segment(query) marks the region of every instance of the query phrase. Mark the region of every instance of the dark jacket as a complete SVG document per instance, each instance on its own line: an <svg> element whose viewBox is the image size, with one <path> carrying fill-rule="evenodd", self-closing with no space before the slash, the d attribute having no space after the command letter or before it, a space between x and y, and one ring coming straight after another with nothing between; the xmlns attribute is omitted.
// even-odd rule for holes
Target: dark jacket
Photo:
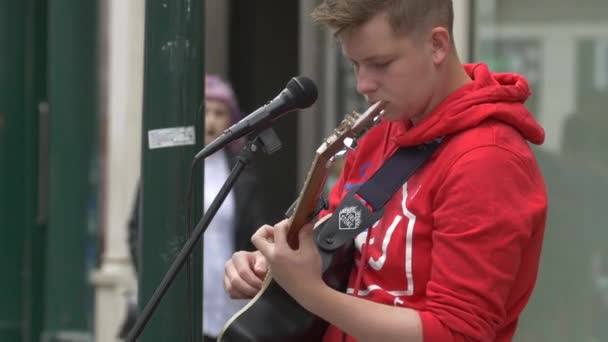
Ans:
<svg viewBox="0 0 608 342"><path fill-rule="evenodd" d="M269 223L266 219L267 215L263 207L264 200L261 197L255 169L252 162L240 175L233 188L235 201L235 211L234 215L236 227L235 231L234 240L235 251L242 250L253 250L254 248L250 240L251 237L256 230L264 224ZM139 262L138 257L139 236L140 192L138 187L135 200L128 224L128 239L130 251L136 271L138 269ZM236 155L225 151L230 169L236 164ZM191 227L194 227L197 222L193 222Z"/></svg>
<svg viewBox="0 0 608 342"><path fill-rule="evenodd" d="M264 224L271 223L267 221L267 214L265 213L263 203L265 202L261 195L254 165L251 165L242 172L234 186L235 210L235 222L236 226L234 240L235 250L253 250L254 248L250 240L255 231ZM230 153L226 153L229 164L231 169L236 163L236 155Z"/></svg>

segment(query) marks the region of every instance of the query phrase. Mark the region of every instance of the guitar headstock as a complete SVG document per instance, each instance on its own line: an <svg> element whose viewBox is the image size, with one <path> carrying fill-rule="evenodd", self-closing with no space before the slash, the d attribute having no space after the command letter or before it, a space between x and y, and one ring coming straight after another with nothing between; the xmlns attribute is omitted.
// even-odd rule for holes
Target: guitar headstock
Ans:
<svg viewBox="0 0 608 342"><path fill-rule="evenodd" d="M384 109L386 103L379 101L370 106L364 113L359 113L354 111L347 115L329 137L326 138L321 146L317 150L317 155L324 160L329 160L339 152L346 148L354 148L359 138L363 136L369 129L379 122L383 114L382 110Z"/></svg>

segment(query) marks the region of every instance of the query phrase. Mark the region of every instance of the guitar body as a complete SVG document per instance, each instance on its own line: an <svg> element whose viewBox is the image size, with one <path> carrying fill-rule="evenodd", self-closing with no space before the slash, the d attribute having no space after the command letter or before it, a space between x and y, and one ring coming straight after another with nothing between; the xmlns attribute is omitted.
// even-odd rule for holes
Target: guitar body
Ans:
<svg viewBox="0 0 608 342"><path fill-rule="evenodd" d="M218 338L218 342L247 342L320 341L327 324L304 309L283 290L270 276L266 281L259 297L255 298L244 308L245 310L236 314Z"/></svg>
<svg viewBox="0 0 608 342"><path fill-rule="evenodd" d="M217 340L219 342L310 342L321 341L328 324L302 307L273 280L270 274L266 278L260 292L245 307L229 320ZM330 267L323 273L323 278L328 285L339 291L345 291L352 264L352 244L339 250L333 255Z"/></svg>
<svg viewBox="0 0 608 342"><path fill-rule="evenodd" d="M217 342L310 342L321 341L327 326L326 322L304 309L279 286L272 278L272 270L270 270L259 293L241 310L226 323L218 338ZM315 216L316 209L327 175L327 168L333 159L344 150L347 138L355 142L376 123L383 114L384 102L377 102L361 114L354 112L347 116L318 149L314 160L301 193L289 214L289 226L286 237L288 244L297 250L299 242L298 236L301 228ZM330 254L322 253L324 269L323 280L331 287L340 291L345 291L352 266L352 243L347 243ZM326 215L315 225L315 233L319 233L318 227L328 220L331 215Z"/></svg>

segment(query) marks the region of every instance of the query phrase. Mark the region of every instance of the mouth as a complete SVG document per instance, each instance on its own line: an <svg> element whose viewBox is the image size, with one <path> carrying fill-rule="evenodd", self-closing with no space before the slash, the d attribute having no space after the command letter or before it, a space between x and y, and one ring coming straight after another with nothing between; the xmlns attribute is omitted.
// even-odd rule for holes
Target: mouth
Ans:
<svg viewBox="0 0 608 342"><path fill-rule="evenodd" d="M205 140L210 141L215 139L219 135L214 131L205 131Z"/></svg>
<svg viewBox="0 0 608 342"><path fill-rule="evenodd" d="M367 103L371 105L381 100L380 98L375 96L365 95L364 97Z"/></svg>
<svg viewBox="0 0 608 342"><path fill-rule="evenodd" d="M372 98L368 98L370 99L367 99L368 104L371 105L376 104L374 103L378 102L383 100ZM385 101L386 105L387 104L389 103Z"/></svg>

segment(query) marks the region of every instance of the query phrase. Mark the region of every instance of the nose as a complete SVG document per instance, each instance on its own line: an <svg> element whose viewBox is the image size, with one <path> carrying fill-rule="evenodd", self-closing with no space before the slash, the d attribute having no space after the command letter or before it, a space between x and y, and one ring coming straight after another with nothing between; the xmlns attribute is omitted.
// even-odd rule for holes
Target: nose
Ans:
<svg viewBox="0 0 608 342"><path fill-rule="evenodd" d="M213 117L212 119L213 114L208 111L207 111L204 118L205 120L205 126L206 126L210 125L213 121Z"/></svg>
<svg viewBox="0 0 608 342"><path fill-rule="evenodd" d="M377 90L377 83L372 76L370 72L367 71L365 67L360 67L356 74L357 92L362 95L366 96L370 95Z"/></svg>

